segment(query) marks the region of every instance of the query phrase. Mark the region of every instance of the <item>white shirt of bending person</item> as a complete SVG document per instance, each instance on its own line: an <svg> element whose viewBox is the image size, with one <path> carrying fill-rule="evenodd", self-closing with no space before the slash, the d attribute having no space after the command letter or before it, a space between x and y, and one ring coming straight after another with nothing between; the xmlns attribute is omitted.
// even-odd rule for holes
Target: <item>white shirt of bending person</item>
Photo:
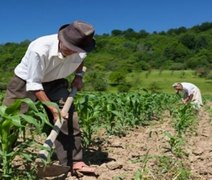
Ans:
<svg viewBox="0 0 212 180"><path fill-rule="evenodd" d="M184 92L186 95L187 96L191 96L189 95L193 94L193 97L192 98L191 103L197 106L197 108L199 108L203 105L202 98L200 90L200 89L195 85L191 83L184 82L180 83L182 84Z"/></svg>
<svg viewBox="0 0 212 180"><path fill-rule="evenodd" d="M15 69L15 74L22 79L26 81L26 90L29 91L39 90L43 90L42 83L51 81L62 78L65 78L76 70L82 62L85 57L86 57L86 53L75 53L69 56L65 57L59 52L58 45L59 42L57 33L52 35L49 35L41 37L31 42L25 54L20 63Z"/></svg>

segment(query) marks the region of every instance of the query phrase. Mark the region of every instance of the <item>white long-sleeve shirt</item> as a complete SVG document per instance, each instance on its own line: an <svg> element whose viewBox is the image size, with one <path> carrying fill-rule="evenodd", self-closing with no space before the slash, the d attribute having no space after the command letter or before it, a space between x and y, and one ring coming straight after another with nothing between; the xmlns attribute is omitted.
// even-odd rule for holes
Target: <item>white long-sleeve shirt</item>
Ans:
<svg viewBox="0 0 212 180"><path fill-rule="evenodd" d="M43 90L42 83L51 81L62 78L65 78L76 70L82 62L86 56L86 53L76 53L69 56L65 57L59 52L58 47L58 42L59 44L58 38L56 33L52 35L44 36L37 39L31 42L25 54L20 63L15 69L15 74L22 79L26 81L26 90L29 91L39 90Z"/></svg>
<svg viewBox="0 0 212 180"><path fill-rule="evenodd" d="M193 95L192 100L192 102L196 103L198 107L198 108L202 106L203 105L201 93L199 88L195 85L191 83L184 82L180 83L182 84L185 95L188 96Z"/></svg>

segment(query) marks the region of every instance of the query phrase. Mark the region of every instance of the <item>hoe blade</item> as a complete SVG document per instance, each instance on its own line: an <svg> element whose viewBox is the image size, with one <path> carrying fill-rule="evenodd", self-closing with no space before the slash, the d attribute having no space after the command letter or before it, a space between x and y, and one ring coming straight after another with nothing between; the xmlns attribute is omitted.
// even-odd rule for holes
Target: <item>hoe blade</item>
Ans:
<svg viewBox="0 0 212 180"><path fill-rule="evenodd" d="M52 165L42 166L37 166L37 173L38 177L50 177L57 176L68 173L70 170L70 166L64 166L53 164Z"/></svg>

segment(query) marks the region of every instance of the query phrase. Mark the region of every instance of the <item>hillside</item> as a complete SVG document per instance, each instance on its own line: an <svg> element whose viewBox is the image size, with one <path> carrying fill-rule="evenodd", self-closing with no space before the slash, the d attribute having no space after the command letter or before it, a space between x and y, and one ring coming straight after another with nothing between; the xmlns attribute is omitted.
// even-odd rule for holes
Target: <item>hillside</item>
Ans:
<svg viewBox="0 0 212 180"><path fill-rule="evenodd" d="M102 77L106 72L119 72L125 78L129 72L140 72L144 70L149 71L153 69L157 69L162 70L166 69L173 70L180 70L191 69L197 71L201 77L211 78L212 60L212 22L205 22L190 28L181 27L174 29L170 29L166 32L159 32L149 33L144 30L137 32L130 28L124 31L114 30L110 34L96 35L96 47L94 51L90 53L85 62L85 64L90 72L92 72L94 77L101 77L100 81L104 80L107 81L109 80ZM20 61L25 52L30 41L24 41L20 43L13 43L9 42L5 44L0 45L0 74L1 72L0 83L1 88L5 89L5 85L13 73L13 69Z"/></svg>

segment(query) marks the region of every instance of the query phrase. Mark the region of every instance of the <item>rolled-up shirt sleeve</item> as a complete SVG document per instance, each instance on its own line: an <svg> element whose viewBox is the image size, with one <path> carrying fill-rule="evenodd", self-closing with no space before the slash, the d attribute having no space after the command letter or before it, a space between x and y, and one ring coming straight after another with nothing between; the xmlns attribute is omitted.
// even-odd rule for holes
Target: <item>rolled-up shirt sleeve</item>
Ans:
<svg viewBox="0 0 212 180"><path fill-rule="evenodd" d="M45 67L44 66L44 62L43 58L45 57L41 57L38 53L31 51L29 55L29 60L27 66L28 67L27 69L28 73L27 71L26 88L26 90L29 91L43 90L42 81L44 75L44 71Z"/></svg>

